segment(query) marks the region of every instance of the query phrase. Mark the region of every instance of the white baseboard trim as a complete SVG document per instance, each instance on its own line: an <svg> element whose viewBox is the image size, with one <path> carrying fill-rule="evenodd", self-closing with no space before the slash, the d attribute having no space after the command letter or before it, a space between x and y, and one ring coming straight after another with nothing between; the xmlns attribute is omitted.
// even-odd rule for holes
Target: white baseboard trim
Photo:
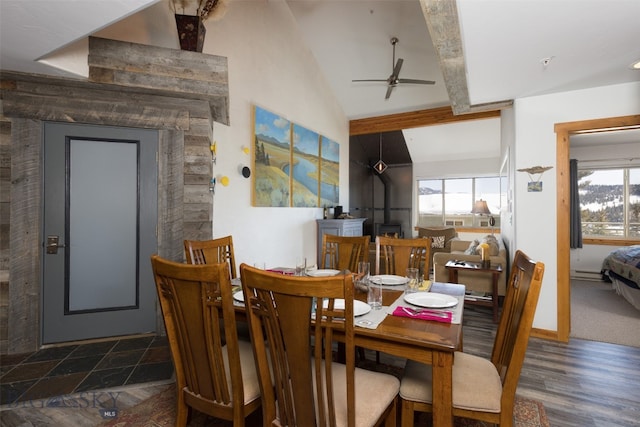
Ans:
<svg viewBox="0 0 640 427"><path fill-rule="evenodd" d="M602 276L600 272L593 271L575 270L571 270L570 275L570 279L588 280L595 281L602 281Z"/></svg>

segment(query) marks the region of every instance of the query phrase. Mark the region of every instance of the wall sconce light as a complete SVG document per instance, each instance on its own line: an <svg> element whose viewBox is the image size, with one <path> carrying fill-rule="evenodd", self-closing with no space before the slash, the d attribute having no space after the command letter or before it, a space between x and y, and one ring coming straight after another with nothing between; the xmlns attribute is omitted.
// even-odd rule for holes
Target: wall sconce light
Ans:
<svg viewBox="0 0 640 427"><path fill-rule="evenodd" d="M486 215L488 216L489 225L491 226L491 232L493 236L493 228L495 225L495 219L492 215L485 200L480 199L475 202L471 213L476 214L481 216Z"/></svg>

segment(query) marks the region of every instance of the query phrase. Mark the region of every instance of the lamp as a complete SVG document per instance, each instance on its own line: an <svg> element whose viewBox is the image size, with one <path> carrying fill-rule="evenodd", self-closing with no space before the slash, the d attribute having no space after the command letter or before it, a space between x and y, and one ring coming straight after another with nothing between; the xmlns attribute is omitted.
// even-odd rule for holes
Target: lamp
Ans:
<svg viewBox="0 0 640 427"><path fill-rule="evenodd" d="M489 220L489 224L492 228L491 231L493 235L493 228L495 225L495 220L491 213L485 200L479 199L475 203L471 213L481 215L487 215Z"/></svg>
<svg viewBox="0 0 640 427"><path fill-rule="evenodd" d="M379 154L379 160L374 166L374 168L378 174L381 174L386 170L387 166L383 161L382 158L382 133L380 133Z"/></svg>

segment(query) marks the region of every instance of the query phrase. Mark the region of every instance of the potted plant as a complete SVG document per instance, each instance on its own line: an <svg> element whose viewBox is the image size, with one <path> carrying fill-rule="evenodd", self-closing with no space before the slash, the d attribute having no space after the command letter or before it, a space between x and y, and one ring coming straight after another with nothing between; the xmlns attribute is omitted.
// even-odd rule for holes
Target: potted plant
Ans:
<svg viewBox="0 0 640 427"><path fill-rule="evenodd" d="M179 39L181 49L193 51L202 52L206 30L203 22L209 19L214 20L218 20L225 14L228 0L172 0L173 11L175 16Z"/></svg>

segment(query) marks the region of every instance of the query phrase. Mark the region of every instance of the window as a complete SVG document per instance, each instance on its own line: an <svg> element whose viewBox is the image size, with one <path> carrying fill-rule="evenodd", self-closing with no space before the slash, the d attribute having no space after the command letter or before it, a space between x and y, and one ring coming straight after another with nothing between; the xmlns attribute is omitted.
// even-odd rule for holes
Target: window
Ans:
<svg viewBox="0 0 640 427"><path fill-rule="evenodd" d="M496 226L499 227L499 222L501 203L501 182L501 177L484 177L476 178L440 179L424 180L418 180L418 226L426 227L435 226L476 227L489 227L489 217L476 215L471 213L475 201L481 199L485 200L496 222Z"/></svg>
<svg viewBox="0 0 640 427"><path fill-rule="evenodd" d="M579 192L582 226L582 232L585 237L640 238L640 168L617 168L613 169L579 169Z"/></svg>

